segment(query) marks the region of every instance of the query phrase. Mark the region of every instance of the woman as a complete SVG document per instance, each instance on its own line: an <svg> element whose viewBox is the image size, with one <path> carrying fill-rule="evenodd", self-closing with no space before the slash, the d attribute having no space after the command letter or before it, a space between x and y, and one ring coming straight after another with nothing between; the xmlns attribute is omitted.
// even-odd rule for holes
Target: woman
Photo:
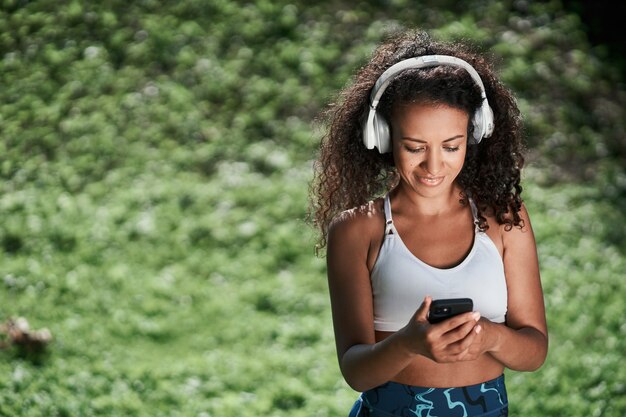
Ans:
<svg viewBox="0 0 626 417"><path fill-rule="evenodd" d="M501 85L487 61L463 45L434 42L425 33L411 32L400 35L381 45L329 112L329 130L322 142L313 189L313 215L321 233L321 247L327 245L327 268L339 365L346 382L361 394L349 416L492 416L508 414L508 403L503 373L505 368L529 372L540 368L547 354L548 338L535 242L528 214L521 200L520 171L523 164L519 111L510 92ZM434 324L429 323L429 309L434 299L472 298L473 310Z"/></svg>

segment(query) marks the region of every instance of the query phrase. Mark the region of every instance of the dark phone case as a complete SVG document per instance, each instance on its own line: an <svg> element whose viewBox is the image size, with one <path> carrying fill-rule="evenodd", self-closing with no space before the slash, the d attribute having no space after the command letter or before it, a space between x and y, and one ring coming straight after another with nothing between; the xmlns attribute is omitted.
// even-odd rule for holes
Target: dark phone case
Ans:
<svg viewBox="0 0 626 417"><path fill-rule="evenodd" d="M469 298L456 298L454 299L443 299L435 300L431 303L428 319L428 321L432 324L438 323L444 320L462 313L473 311L473 301Z"/></svg>

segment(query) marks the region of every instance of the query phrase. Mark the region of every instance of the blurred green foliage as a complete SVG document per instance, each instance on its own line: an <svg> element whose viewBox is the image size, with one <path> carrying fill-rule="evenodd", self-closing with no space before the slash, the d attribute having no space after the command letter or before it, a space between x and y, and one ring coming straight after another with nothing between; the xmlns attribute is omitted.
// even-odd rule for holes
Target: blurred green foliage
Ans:
<svg viewBox="0 0 626 417"><path fill-rule="evenodd" d="M0 320L12 315L25 315L35 327L50 327L55 339L48 356L36 362L13 349L0 352L0 415L43 416L139 415L144 416L344 416L356 395L343 383L336 364L323 260L313 257L314 235L304 221L311 167L320 134L310 122L346 83L388 31L418 26L443 39L467 39L495 56L505 83L515 91L525 116L532 168L526 176L527 200L534 217L542 263L552 341L550 357L540 373L509 375L513 415L619 416L626 410L622 351L626 351L623 302L625 173L624 95L615 72L587 42L576 15L565 13L558 2L500 1L443 1L302 2L209 0L106 2L5 0L0 6L0 283ZM584 186L563 180L585 180Z"/></svg>

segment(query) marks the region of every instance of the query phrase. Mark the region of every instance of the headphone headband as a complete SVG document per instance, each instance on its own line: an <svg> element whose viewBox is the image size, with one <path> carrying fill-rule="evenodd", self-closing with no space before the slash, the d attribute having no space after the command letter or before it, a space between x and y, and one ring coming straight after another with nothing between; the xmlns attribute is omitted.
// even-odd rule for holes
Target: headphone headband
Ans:
<svg viewBox="0 0 626 417"><path fill-rule="evenodd" d="M399 74L407 69L422 68L443 65L447 65L462 68L468 72L481 91L482 105L474 115L472 121L474 128L473 138L478 144L482 138L491 136L493 129L493 112L488 103L483 83L475 69L468 63L460 58L444 55L428 55L406 59L395 64L381 74L376 82L370 95L370 110L363 129L363 141L368 149L378 148L380 153L390 152L391 140L389 133L389 126L383 118L376 113L376 109L384 92L393 79Z"/></svg>

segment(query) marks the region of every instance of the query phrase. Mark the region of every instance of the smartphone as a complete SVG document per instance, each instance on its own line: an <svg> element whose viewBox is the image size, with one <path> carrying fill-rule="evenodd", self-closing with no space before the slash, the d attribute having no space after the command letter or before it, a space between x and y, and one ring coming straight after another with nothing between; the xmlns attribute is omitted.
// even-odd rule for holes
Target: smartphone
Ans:
<svg viewBox="0 0 626 417"><path fill-rule="evenodd" d="M433 300L431 304L428 317L428 321L432 324L438 323L449 318L465 312L471 312L473 309L473 301L469 298L456 298L452 299L445 299Z"/></svg>

